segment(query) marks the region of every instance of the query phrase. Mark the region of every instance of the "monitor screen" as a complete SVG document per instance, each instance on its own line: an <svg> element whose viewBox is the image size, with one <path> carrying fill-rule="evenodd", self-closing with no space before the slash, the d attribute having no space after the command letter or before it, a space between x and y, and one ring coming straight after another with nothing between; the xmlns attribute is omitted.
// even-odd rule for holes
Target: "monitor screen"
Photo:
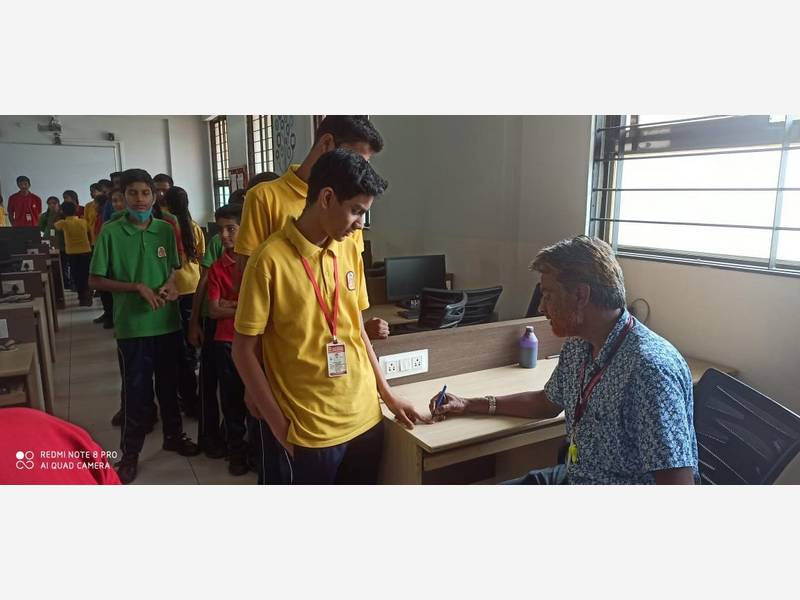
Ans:
<svg viewBox="0 0 800 600"><path fill-rule="evenodd" d="M9 254L25 254L28 248L35 247L41 242L41 234L38 227L0 227L0 238L6 245L5 251Z"/></svg>
<svg viewBox="0 0 800 600"><path fill-rule="evenodd" d="M427 287L444 289L446 276L445 255L426 255L424 256L392 257L385 259L385 271L387 300L391 302L408 299L420 295L422 288Z"/></svg>

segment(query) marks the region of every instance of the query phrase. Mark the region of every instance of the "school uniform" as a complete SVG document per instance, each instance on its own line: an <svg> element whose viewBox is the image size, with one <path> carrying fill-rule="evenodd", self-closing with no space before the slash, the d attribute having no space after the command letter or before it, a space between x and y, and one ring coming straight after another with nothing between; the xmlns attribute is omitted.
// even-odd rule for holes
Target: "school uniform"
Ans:
<svg viewBox="0 0 800 600"><path fill-rule="evenodd" d="M12 226L21 227L37 227L39 216L42 211L42 202L41 198L31 192L24 194L20 191L10 196L7 205L9 218Z"/></svg>
<svg viewBox="0 0 800 600"><path fill-rule="evenodd" d="M242 335L261 336L264 365L278 406L289 421L288 442L294 445L294 459L288 460L293 483L375 483L381 454L383 429L376 382L365 343L361 335L362 323L361 312L369 306L360 253L352 240L332 241L323 249L303 238L292 219L285 228L261 245L249 259L240 290L234 329ZM345 347L343 362L339 347L329 345L334 337ZM327 317L320 304L315 284L328 312ZM338 316L333 309L337 289L338 293ZM346 363L346 372L342 373L342 362Z"/></svg>
<svg viewBox="0 0 800 600"><path fill-rule="evenodd" d="M123 380L123 414L121 447L125 455L138 455L141 451L148 426L151 422L154 386L160 409L164 439L179 437L183 431L177 396L178 370L176 358L180 353L182 336L180 319L177 302L169 302L155 311L137 292L113 293L114 325ZM146 229L138 229L125 217L105 224L97 238L90 268L92 274L123 282L139 282L155 290L166 282L173 270L181 268L172 228L167 222L152 218Z"/></svg>
<svg viewBox="0 0 800 600"><path fill-rule="evenodd" d="M231 351L234 334L234 318L217 319L213 345L217 368L219 374L221 402L224 419L225 437L232 462L237 458L243 462L246 450L245 438L247 431L246 421L247 411L244 401L244 386L233 361ZM235 258L228 253L224 253L212 266L208 275L208 301L226 300L231 301L238 300L239 274Z"/></svg>
<svg viewBox="0 0 800 600"><path fill-rule="evenodd" d="M200 410L198 428L198 443L205 447L221 438L219 405L218 398L218 378L214 347L214 341L217 321L208 317L207 295L202 299L201 313L203 332L203 343L201 348L199 380L199 392ZM217 232L209 241L200 264L204 268L208 270L222 256L223 250L221 239Z"/></svg>
<svg viewBox="0 0 800 600"><path fill-rule="evenodd" d="M235 248L237 254L252 256L258 247L262 244L273 234L282 230L292 218L298 218L304 209L308 192L308 184L299 178L296 173L300 165L291 165L285 174L275 180L258 184L247 192ZM258 420L258 432L254 437L258 442L259 483L271 483L284 484L289 482L288 478L275 479L275 475L281 473L283 450L264 421ZM362 231L356 231L350 239L356 244L359 254L364 250ZM265 475L260 465L266 465L270 476Z"/></svg>
<svg viewBox="0 0 800 600"><path fill-rule="evenodd" d="M87 224L84 220L76 216L69 216L64 219L54 223L54 230L63 232L64 238L65 252L70 265L71 275L75 282L81 305L86 306L91 304L88 287L89 266L91 258L91 249Z"/></svg>

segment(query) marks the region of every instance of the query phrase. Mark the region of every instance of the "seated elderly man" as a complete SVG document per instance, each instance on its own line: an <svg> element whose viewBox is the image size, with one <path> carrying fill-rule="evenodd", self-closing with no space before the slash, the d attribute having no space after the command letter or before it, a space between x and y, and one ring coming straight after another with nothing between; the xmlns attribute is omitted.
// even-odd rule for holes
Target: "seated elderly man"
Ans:
<svg viewBox="0 0 800 600"><path fill-rule="evenodd" d="M430 410L439 419L461 414L495 414L533 418L552 418L564 410L568 447L566 464L533 472L509 483L630 484L693 484L697 470L697 446L693 423L692 381L690 371L677 349L634 318L626 309L623 274L610 246L599 239L580 236L540 250L530 268L541 273L542 297L540 311L547 316L556 336L568 338L562 347L559 362L544 390L497 397L463 398L449 394L437 410L433 398Z"/></svg>

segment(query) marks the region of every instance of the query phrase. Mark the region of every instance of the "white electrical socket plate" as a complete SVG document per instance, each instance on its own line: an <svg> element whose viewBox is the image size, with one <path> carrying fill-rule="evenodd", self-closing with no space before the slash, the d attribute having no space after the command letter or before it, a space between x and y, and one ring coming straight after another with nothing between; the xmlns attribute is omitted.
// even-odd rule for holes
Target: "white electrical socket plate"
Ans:
<svg viewBox="0 0 800 600"><path fill-rule="evenodd" d="M423 349L378 357L381 369L387 380L428 372L428 349Z"/></svg>

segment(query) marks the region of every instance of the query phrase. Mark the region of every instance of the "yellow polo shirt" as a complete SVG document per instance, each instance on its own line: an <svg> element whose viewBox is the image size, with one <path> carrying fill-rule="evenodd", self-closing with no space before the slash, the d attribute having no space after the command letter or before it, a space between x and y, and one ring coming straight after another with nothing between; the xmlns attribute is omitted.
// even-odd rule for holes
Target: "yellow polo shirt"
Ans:
<svg viewBox="0 0 800 600"><path fill-rule="evenodd" d="M94 228L97 217L97 207L95 201L91 199L84 207L83 219L88 223L89 238L91 245L94 245L95 240L94 233Z"/></svg>
<svg viewBox="0 0 800 600"><path fill-rule="evenodd" d="M257 248L273 234L283 229L291 218L298 218L304 209L309 186L295 174L300 165L291 165L285 174L278 179L256 185L247 192L245 199L240 226L234 250L237 254L252 256ZM360 253L364 251L363 234L359 229L349 238L355 242Z"/></svg>
<svg viewBox="0 0 800 600"><path fill-rule="evenodd" d="M195 253L198 258L194 261L190 261L183 253L181 256L181 268L175 271L175 281L178 293L183 295L196 292L200 277L200 263L205 253L205 239L202 231L198 224L193 221L191 222L195 243Z"/></svg>
<svg viewBox="0 0 800 600"><path fill-rule="evenodd" d="M347 442L380 422L381 418L376 380L361 333L361 312L369 306L361 258L356 245L346 240L342 242L331 241L326 248L320 248L303 237L292 218L285 228L274 235L251 256L244 273L235 320L235 331L248 336L262 335L262 354L273 392L283 413L290 422L288 442L304 447L323 448ZM330 310L333 297L333 255L338 259L340 299L337 336L346 346L347 374L339 377L328 377L326 345L331 341L331 333L301 261L301 255L307 258Z"/></svg>
<svg viewBox="0 0 800 600"><path fill-rule="evenodd" d="M69 216L64 219L55 222L54 229L64 232L65 251L68 255L88 253L91 252L88 224L85 220L75 216Z"/></svg>

